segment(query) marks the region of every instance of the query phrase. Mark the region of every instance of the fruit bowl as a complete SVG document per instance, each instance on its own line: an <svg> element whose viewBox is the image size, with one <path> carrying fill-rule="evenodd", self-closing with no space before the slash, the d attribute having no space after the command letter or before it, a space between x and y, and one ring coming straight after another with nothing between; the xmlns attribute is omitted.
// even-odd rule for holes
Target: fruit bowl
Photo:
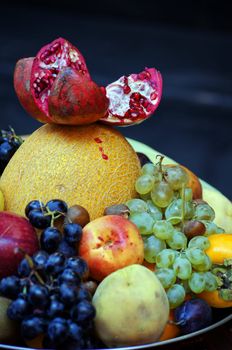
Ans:
<svg viewBox="0 0 232 350"><path fill-rule="evenodd" d="M199 341L201 335L208 333L232 321L232 317L231 308L227 308L223 309L213 309L213 324L198 331L192 333L167 340L160 342L151 343L144 345L128 347L118 348L122 350L131 349L150 349L159 347L172 348L176 343L178 347L184 346L190 342L195 342ZM224 221L224 225L228 233L232 224L230 223L232 215L232 204L226 197L213 187L205 182L206 181L201 180L203 187L203 199L205 195L205 199L215 207L215 201L214 197L211 193L216 193L217 197L217 201L216 205L221 207L227 214L227 221ZM156 156L161 153L144 144L137 141L131 139L127 139L132 146L136 152L140 152L144 154L150 158L154 162L156 162ZM0 344L0 349L24 350L33 348L24 347L22 344L18 346L4 344ZM175 161L166 156L165 155L164 163L176 163ZM220 225L221 219L220 215L216 216L216 220ZM217 215L217 209L216 212Z"/></svg>

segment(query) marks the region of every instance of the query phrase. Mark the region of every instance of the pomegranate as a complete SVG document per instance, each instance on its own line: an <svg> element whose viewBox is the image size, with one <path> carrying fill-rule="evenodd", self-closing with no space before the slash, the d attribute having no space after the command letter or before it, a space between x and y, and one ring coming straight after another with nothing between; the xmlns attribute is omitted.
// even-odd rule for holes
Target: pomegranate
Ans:
<svg viewBox="0 0 232 350"><path fill-rule="evenodd" d="M105 89L99 87L87 76L68 67L66 67L59 72L51 88L48 98L49 113L52 117L54 123L62 124L79 125L88 124L96 121L106 114L109 104L108 100L105 94Z"/></svg>
<svg viewBox="0 0 232 350"><path fill-rule="evenodd" d="M109 100L109 107L108 111L101 121L108 124L112 124L122 126L136 124L140 123L152 115L159 105L162 93L162 78L161 73L154 68L144 68L146 69L138 74L132 74L128 76L122 76L116 81L110 84L106 88L106 95Z"/></svg>
<svg viewBox="0 0 232 350"><path fill-rule="evenodd" d="M24 58L19 60L16 64L14 75L14 87L18 98L21 104L28 113L35 118L41 122L50 122L49 116L46 116L44 112L39 109L35 103L30 88L31 70L34 59L34 56L29 58Z"/></svg>
<svg viewBox="0 0 232 350"><path fill-rule="evenodd" d="M81 74L87 78L90 78L90 76L84 59L82 55L79 50L66 40L62 38L58 38L41 49L36 56L33 62L31 73L30 89L36 105L45 115L49 117L48 97L50 94L52 86L58 74L62 69L66 67L70 67Z"/></svg>

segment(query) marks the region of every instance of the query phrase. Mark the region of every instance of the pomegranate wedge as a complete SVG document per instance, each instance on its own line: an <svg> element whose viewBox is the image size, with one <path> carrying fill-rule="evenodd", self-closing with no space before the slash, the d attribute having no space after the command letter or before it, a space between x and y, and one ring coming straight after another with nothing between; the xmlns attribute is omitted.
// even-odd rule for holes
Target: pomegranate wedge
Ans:
<svg viewBox="0 0 232 350"><path fill-rule="evenodd" d="M141 123L153 114L159 105L162 93L162 78L161 73L154 68L145 68L145 70L138 74L132 74L128 76L122 76L116 81L110 84L106 88L106 95L109 100L109 108L107 114L99 120L105 123L123 126Z"/></svg>

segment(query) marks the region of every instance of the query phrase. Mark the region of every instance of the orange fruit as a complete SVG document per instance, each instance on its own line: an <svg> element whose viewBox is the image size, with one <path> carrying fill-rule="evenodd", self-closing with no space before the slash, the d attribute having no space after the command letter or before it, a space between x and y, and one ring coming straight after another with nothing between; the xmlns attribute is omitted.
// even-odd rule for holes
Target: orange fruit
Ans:
<svg viewBox="0 0 232 350"><path fill-rule="evenodd" d="M166 325L162 334L159 340L160 341L162 341L170 339L177 337L180 333L180 329L174 322L174 310L170 310L169 319L167 325Z"/></svg>
<svg viewBox="0 0 232 350"><path fill-rule="evenodd" d="M37 199L45 203L49 200L57 198L66 201L69 206L79 204L88 210L91 220L103 215L105 207L124 202L136 196L134 185L137 178L140 174L140 164L136 153L123 135L111 127L95 123L87 126L64 126L52 124L47 124L38 129L26 139L10 161L1 177L0 184L5 200L5 210L12 211L19 214L24 215L24 209L29 201Z"/></svg>

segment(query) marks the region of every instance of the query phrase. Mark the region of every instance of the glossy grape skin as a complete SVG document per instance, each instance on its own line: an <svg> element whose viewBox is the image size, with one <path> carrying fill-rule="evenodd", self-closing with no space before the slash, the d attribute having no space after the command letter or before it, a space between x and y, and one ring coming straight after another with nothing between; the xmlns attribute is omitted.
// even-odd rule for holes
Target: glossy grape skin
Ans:
<svg viewBox="0 0 232 350"><path fill-rule="evenodd" d="M173 190L178 190L182 188L182 186L187 184L188 180L188 175L183 168L182 168L178 166L173 166L169 167L165 167L165 177L167 181Z"/></svg>
<svg viewBox="0 0 232 350"><path fill-rule="evenodd" d="M158 220L162 220L163 214L161 208L157 207L152 201L152 200L148 199L146 203L148 208L147 210L148 212L152 217L155 221Z"/></svg>
<svg viewBox="0 0 232 350"><path fill-rule="evenodd" d="M178 198L180 199L176 199L170 203L170 205L166 208L165 213L165 218L171 222L173 224L178 224L182 219L182 207L183 203L182 199ZM184 211L184 219L190 219L193 217L194 213L194 208L192 202L185 202Z"/></svg>
<svg viewBox="0 0 232 350"><path fill-rule="evenodd" d="M52 212L63 213L63 214L67 213L68 208L67 203L62 200L58 199L53 199L49 201L48 201L45 206L48 210Z"/></svg>
<svg viewBox="0 0 232 350"><path fill-rule="evenodd" d="M155 172L155 165L152 163L147 163L143 165L141 171L142 174L148 174L153 176Z"/></svg>
<svg viewBox="0 0 232 350"><path fill-rule="evenodd" d="M174 250L170 249L163 249L156 257L156 266L159 268L167 268L172 266L178 253Z"/></svg>
<svg viewBox="0 0 232 350"><path fill-rule="evenodd" d="M156 269L155 274L160 281L162 285L165 289L170 288L176 281L176 275L173 269L165 268L158 268L160 269Z"/></svg>
<svg viewBox="0 0 232 350"><path fill-rule="evenodd" d="M142 175L137 179L135 183L135 187L136 191L140 194L146 194L150 192L152 190L154 182L154 177L152 175L148 174L143 174L145 175Z"/></svg>
<svg viewBox="0 0 232 350"><path fill-rule="evenodd" d="M78 224L83 227L89 223L90 221L90 217L88 211L83 207L79 205L74 205L70 207L69 207L64 220L64 225L69 223L73 223Z"/></svg>
<svg viewBox="0 0 232 350"><path fill-rule="evenodd" d="M10 299L16 299L20 291L20 279L16 276L7 276L9 277L2 278L0 281L0 295Z"/></svg>
<svg viewBox="0 0 232 350"><path fill-rule="evenodd" d="M212 265L212 262L208 255L205 255L204 262L200 264L194 265L193 263L193 268L197 271L201 272L205 272L211 269Z"/></svg>
<svg viewBox="0 0 232 350"><path fill-rule="evenodd" d="M50 321L49 325L48 323L48 327L47 334L51 341L58 345L59 344L64 343L65 339L67 339L68 335L68 324L66 319L59 317L57 317Z"/></svg>
<svg viewBox="0 0 232 350"><path fill-rule="evenodd" d="M65 240L71 245L80 242L80 241L82 237L82 228L79 224L73 223L69 223L65 225L64 224L63 232Z"/></svg>
<svg viewBox="0 0 232 350"><path fill-rule="evenodd" d="M76 272L79 276L80 275L82 280L87 280L89 276L89 270L87 262L83 259L79 257L70 257L70 258L66 260L65 267L65 268L69 268Z"/></svg>
<svg viewBox="0 0 232 350"><path fill-rule="evenodd" d="M49 215L44 215L46 214L43 210L39 209L34 209L30 211L28 215L28 218L31 224L36 228L40 229L44 229L50 226L51 224L51 216Z"/></svg>
<svg viewBox="0 0 232 350"><path fill-rule="evenodd" d="M148 235L152 233L153 231L154 220L147 212L143 212L139 213L135 212L137 213L133 213L129 216L129 220L133 222L137 227L142 235Z"/></svg>
<svg viewBox="0 0 232 350"><path fill-rule="evenodd" d="M144 257L147 262L151 263L155 263L156 261L156 257L158 254L160 252L167 247L164 241L157 238L153 235L150 236L144 239Z"/></svg>
<svg viewBox="0 0 232 350"><path fill-rule="evenodd" d="M18 266L18 274L21 278L26 277L28 277L30 275L31 271L31 267L27 259L25 258L23 259L22 259Z"/></svg>
<svg viewBox="0 0 232 350"><path fill-rule="evenodd" d="M169 302L171 310L181 305L183 302L185 298L185 290L183 286L179 284L173 284L167 291L167 295Z"/></svg>
<svg viewBox="0 0 232 350"><path fill-rule="evenodd" d="M28 316L22 321L21 326L21 333L23 338L29 340L34 338L38 335L43 333L45 329L45 324L44 320L40 317L32 316Z"/></svg>
<svg viewBox="0 0 232 350"><path fill-rule="evenodd" d="M7 316L12 320L16 321L20 321L28 315L30 311L30 307L28 301L25 299L27 298L19 297L16 300L12 301L7 310Z"/></svg>
<svg viewBox="0 0 232 350"><path fill-rule="evenodd" d="M205 283L205 291L211 292L216 290L218 288L218 284L217 279L213 273L209 271L208 271L204 273Z"/></svg>
<svg viewBox="0 0 232 350"><path fill-rule="evenodd" d="M189 288L190 286L191 291L197 294L198 294L204 291L206 283L205 280L204 273L198 272L193 272L188 282Z"/></svg>
<svg viewBox="0 0 232 350"><path fill-rule="evenodd" d="M74 285L76 286L80 284L81 283L81 279L80 275L73 270L74 269L69 268L65 268L61 274L59 275L58 280L60 284L64 283L68 285Z"/></svg>
<svg viewBox="0 0 232 350"><path fill-rule="evenodd" d="M126 205L129 209L131 213L136 212L144 212L148 211L148 207L147 203L144 200L137 198L133 199L130 199L130 200L126 202Z"/></svg>
<svg viewBox="0 0 232 350"><path fill-rule="evenodd" d="M205 255L206 255L202 249L193 247L194 248L190 248L186 249L185 253L187 257L191 263L191 264L195 265L199 265L203 263L204 263L205 259Z"/></svg>
<svg viewBox="0 0 232 350"><path fill-rule="evenodd" d="M208 237L209 235L213 234L217 234L224 233L225 231L224 229L216 225L214 222L205 220L201 220L201 221L205 226L206 230L205 228L204 236Z"/></svg>
<svg viewBox="0 0 232 350"><path fill-rule="evenodd" d="M176 275L176 276L182 280L188 280L190 277L192 273L192 266L188 259L187 259L183 257L177 257L174 262L173 265L173 270L175 271Z"/></svg>
<svg viewBox="0 0 232 350"><path fill-rule="evenodd" d="M204 300L199 298L194 298L196 299L187 300L179 307L176 308L174 314L174 319L179 325L182 334L189 334L199 330L206 327L212 323L212 311L210 307Z"/></svg>
<svg viewBox="0 0 232 350"><path fill-rule="evenodd" d="M46 286L34 284L30 287L28 295L28 299L31 305L38 307L43 307L47 305L49 300L48 298L49 296L49 292L47 287Z"/></svg>
<svg viewBox="0 0 232 350"><path fill-rule="evenodd" d="M40 240L41 249L44 250L49 253L52 253L56 251L62 239L62 234L57 228L53 227L48 227L41 233Z"/></svg>
<svg viewBox="0 0 232 350"><path fill-rule="evenodd" d="M212 207L211 208L208 204L202 203L203 204L198 204L195 209L195 211L194 218L198 220L202 220L213 221L215 218L215 213Z"/></svg>
<svg viewBox="0 0 232 350"><path fill-rule="evenodd" d="M156 237L160 239L166 240L167 239L171 239L172 236L174 232L174 227L168 222L164 220L157 220L154 225L153 227L153 231Z"/></svg>
<svg viewBox="0 0 232 350"><path fill-rule="evenodd" d="M86 325L91 321L93 320L96 314L96 312L95 308L90 302L86 300L83 300L73 307L70 313L71 313L71 318L79 324L82 325Z"/></svg>
<svg viewBox="0 0 232 350"><path fill-rule="evenodd" d="M173 191L169 185L166 181L163 180L155 184L151 192L151 198L154 204L161 208L165 208L166 207L170 204L172 200L174 195Z"/></svg>
<svg viewBox="0 0 232 350"><path fill-rule="evenodd" d="M171 238L166 241L168 246L172 249L177 250L186 248L187 244L187 237L180 231L178 231L174 230L174 232Z"/></svg>
<svg viewBox="0 0 232 350"><path fill-rule="evenodd" d="M44 207L44 203L38 200L34 200L30 201L27 205L25 209L25 215L28 217L30 211L34 209L42 210Z"/></svg>
<svg viewBox="0 0 232 350"><path fill-rule="evenodd" d="M204 236L197 236L195 237L194 237L190 240L188 244L188 248L194 248L194 247L204 250L208 249L210 247L210 243L208 238Z"/></svg>

